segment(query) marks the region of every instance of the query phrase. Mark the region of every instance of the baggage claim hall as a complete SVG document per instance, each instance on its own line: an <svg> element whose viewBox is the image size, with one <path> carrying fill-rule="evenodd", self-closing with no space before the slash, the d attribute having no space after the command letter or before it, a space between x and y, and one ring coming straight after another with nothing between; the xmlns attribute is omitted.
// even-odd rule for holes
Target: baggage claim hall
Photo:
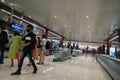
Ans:
<svg viewBox="0 0 120 80"><path fill-rule="evenodd" d="M120 0L0 0L0 80L120 80Z"/></svg>

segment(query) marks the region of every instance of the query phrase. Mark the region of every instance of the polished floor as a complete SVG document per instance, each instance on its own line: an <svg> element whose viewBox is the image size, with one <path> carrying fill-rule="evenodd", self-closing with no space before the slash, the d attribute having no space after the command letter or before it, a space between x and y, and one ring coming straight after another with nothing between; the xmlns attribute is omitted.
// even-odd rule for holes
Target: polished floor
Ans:
<svg viewBox="0 0 120 80"><path fill-rule="evenodd" d="M90 56L83 56L75 57L71 59L67 60L63 62L52 62L53 56L46 57L45 64L43 66L39 65L37 65L38 69L38 73L36 74L31 74L33 70L32 66L30 67L26 66L26 65L28 62L28 58L26 58L23 65L22 74L19 76L11 76L10 73L14 72L17 68L17 63L16 59L15 62L16 62L14 67L10 67L10 62L9 64L10 60L9 59L5 59L5 63L1 65L0 63L0 80L111 80L109 76L106 73L96 61L93 57L89 55Z"/></svg>

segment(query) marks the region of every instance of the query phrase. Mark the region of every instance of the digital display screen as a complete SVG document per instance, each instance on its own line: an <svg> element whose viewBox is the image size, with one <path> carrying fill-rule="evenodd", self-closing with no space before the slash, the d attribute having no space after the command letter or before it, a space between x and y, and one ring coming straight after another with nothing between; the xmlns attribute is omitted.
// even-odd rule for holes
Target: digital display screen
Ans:
<svg viewBox="0 0 120 80"><path fill-rule="evenodd" d="M115 49L116 48L112 47L110 49L110 56L114 56L113 57L115 56Z"/></svg>
<svg viewBox="0 0 120 80"><path fill-rule="evenodd" d="M16 23L12 23L11 27L12 25L12 29L18 30L19 31L23 31L24 27L21 25Z"/></svg>

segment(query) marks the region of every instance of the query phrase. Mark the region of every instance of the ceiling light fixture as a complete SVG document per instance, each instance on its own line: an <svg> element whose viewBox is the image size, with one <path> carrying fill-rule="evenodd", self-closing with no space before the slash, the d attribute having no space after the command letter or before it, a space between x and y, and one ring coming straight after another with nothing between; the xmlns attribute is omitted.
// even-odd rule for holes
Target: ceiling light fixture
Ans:
<svg viewBox="0 0 120 80"><path fill-rule="evenodd" d="M57 16L53 16L56 18L57 18Z"/></svg>
<svg viewBox="0 0 120 80"><path fill-rule="evenodd" d="M10 15L11 15L11 13L3 9L0 9L2 11ZM32 25L33 23L28 21L24 19L23 20L23 21ZM21 19L21 17L19 17L13 14L13 16L19 19ZM41 27L36 26L39 28L43 30L46 30Z"/></svg>
<svg viewBox="0 0 120 80"><path fill-rule="evenodd" d="M37 34L39 34L38 30L36 33Z"/></svg>
<svg viewBox="0 0 120 80"><path fill-rule="evenodd" d="M87 27L90 28L90 26Z"/></svg>
<svg viewBox="0 0 120 80"><path fill-rule="evenodd" d="M31 16L28 17L31 18Z"/></svg>
<svg viewBox="0 0 120 80"><path fill-rule="evenodd" d="M47 27L46 24L43 26Z"/></svg>
<svg viewBox="0 0 120 80"><path fill-rule="evenodd" d="M10 15L11 13L3 9L0 10Z"/></svg>
<svg viewBox="0 0 120 80"><path fill-rule="evenodd" d="M112 41L118 38L120 36L117 36L113 38L108 41Z"/></svg>
<svg viewBox="0 0 120 80"><path fill-rule="evenodd" d="M89 16L86 16L86 18L89 18Z"/></svg>

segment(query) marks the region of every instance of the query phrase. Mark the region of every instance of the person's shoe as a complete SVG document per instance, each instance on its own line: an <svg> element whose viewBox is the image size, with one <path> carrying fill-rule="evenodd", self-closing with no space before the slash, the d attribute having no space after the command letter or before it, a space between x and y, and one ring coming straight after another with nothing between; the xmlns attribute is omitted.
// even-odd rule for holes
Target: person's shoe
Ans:
<svg viewBox="0 0 120 80"><path fill-rule="evenodd" d="M31 64L27 64L27 66L31 66Z"/></svg>
<svg viewBox="0 0 120 80"><path fill-rule="evenodd" d="M44 65L44 63L41 63L41 65Z"/></svg>
<svg viewBox="0 0 120 80"><path fill-rule="evenodd" d="M44 63L36 63L39 65L44 65Z"/></svg>
<svg viewBox="0 0 120 80"><path fill-rule="evenodd" d="M37 64L40 65L39 61Z"/></svg>
<svg viewBox="0 0 120 80"><path fill-rule="evenodd" d="M14 65L11 65L12 68Z"/></svg>
<svg viewBox="0 0 120 80"><path fill-rule="evenodd" d="M44 65L44 63L40 63L43 65Z"/></svg>
<svg viewBox="0 0 120 80"><path fill-rule="evenodd" d="M37 69L36 68L33 72L33 74L36 74L37 73Z"/></svg>
<svg viewBox="0 0 120 80"><path fill-rule="evenodd" d="M13 75L21 75L21 72L17 71L15 72L10 74Z"/></svg>
<svg viewBox="0 0 120 80"><path fill-rule="evenodd" d="M38 58L35 59L38 60Z"/></svg>

